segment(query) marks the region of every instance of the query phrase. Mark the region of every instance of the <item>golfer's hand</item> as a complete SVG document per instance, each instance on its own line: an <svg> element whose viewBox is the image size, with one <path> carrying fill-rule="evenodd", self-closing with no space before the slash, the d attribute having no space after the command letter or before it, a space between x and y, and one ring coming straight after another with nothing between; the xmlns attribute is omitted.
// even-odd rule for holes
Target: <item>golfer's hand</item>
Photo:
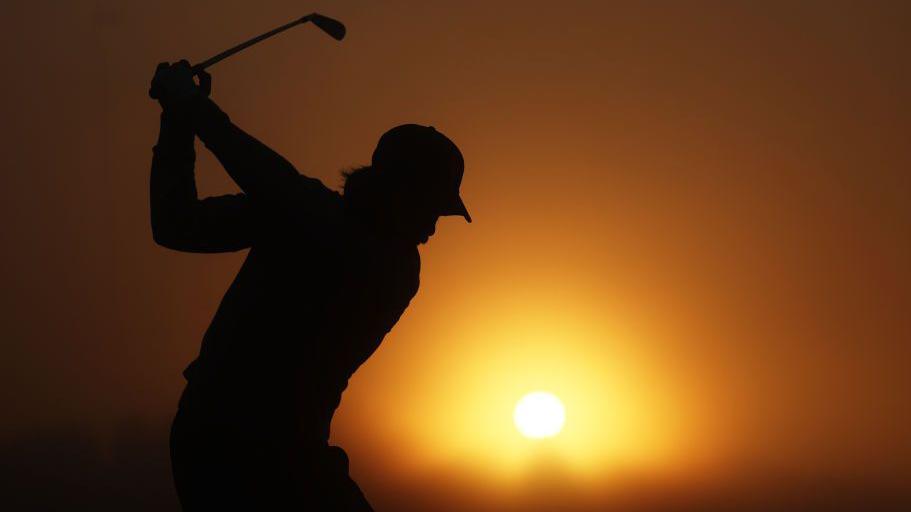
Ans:
<svg viewBox="0 0 911 512"><path fill-rule="evenodd" d="M167 62L159 64L151 81L149 96L160 101L162 108L166 110L188 104L193 98L208 96L211 90L211 76L204 71L199 73L199 84L194 79L194 73L188 61L183 60L172 64Z"/></svg>

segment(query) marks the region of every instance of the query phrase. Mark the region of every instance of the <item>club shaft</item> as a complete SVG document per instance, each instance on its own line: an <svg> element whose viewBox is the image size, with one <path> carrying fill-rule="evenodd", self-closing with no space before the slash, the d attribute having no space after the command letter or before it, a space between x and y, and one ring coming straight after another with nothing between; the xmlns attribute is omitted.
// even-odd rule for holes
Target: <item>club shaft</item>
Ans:
<svg viewBox="0 0 911 512"><path fill-rule="evenodd" d="M309 15L303 17L269 31L246 41L224 51L197 64L192 67L195 74L214 64L251 46L259 42L298 25L309 21L311 16Z"/></svg>

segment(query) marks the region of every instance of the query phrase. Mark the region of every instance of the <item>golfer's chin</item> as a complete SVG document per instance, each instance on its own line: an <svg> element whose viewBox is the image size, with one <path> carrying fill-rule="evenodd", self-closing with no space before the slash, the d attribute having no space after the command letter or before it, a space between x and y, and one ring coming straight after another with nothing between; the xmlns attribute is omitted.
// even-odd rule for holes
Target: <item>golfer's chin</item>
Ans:
<svg viewBox="0 0 911 512"><path fill-rule="evenodd" d="M426 244L429 240L432 235L433 235L433 231L429 233L424 233L420 234L417 238L417 242L420 246L420 244Z"/></svg>
<svg viewBox="0 0 911 512"><path fill-rule="evenodd" d="M431 225L426 229L422 230L418 233L417 240L417 244L424 244L428 242L430 237L435 233L435 226Z"/></svg>
<svg viewBox="0 0 911 512"><path fill-rule="evenodd" d="M427 243L429 239L435 232L435 222L418 223L414 222L412 223L398 226L397 233L400 238L416 244L422 244Z"/></svg>

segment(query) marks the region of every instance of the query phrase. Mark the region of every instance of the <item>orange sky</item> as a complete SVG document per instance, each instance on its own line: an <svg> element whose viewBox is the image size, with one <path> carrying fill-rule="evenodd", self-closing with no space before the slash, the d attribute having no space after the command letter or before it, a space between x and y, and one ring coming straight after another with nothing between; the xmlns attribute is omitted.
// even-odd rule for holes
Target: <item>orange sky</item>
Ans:
<svg viewBox="0 0 911 512"><path fill-rule="evenodd" d="M909 135L911 131L911 10L901 2L648 2L309 2L162 2L154 6L111 2L14 2L4 9L2 111L3 313L0 372L4 417L0 453L54 465L23 446L86 438L94 448L67 451L117 466L119 438L166 452L166 425L183 383L179 373L195 354L203 331L244 255L183 255L154 246L149 229L147 179L159 108L145 96L149 78L159 60L198 59L314 9L345 21L350 35L341 45L304 26L213 67L215 100L243 127L286 156L302 172L338 187L339 170L366 163L380 133L403 121L432 124L455 140L467 159L462 191L475 223L446 218L423 253L422 290L381 348L353 379L334 422L333 440L350 452L353 474L379 510L399 510L406 495L434 510L549 510L555 499L582 510L659 505L663 496L707 496L713 504L773 495L898 496L907 502L911 459L911 224ZM551 389L567 403L567 429L551 441L534 443L519 436L510 423L514 401L531 389ZM199 190L213 194L234 189L212 157L199 151ZM166 472L157 466L151 491L173 508Z"/></svg>

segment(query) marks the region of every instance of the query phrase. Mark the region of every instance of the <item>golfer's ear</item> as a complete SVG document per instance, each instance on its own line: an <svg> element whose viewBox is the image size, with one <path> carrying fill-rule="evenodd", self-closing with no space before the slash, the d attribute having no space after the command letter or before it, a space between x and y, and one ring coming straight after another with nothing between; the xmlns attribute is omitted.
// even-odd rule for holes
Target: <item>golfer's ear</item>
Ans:
<svg viewBox="0 0 911 512"><path fill-rule="evenodd" d="M211 92L212 82L212 78L210 74L204 70L200 70L197 74L199 81L199 86L200 90L204 96L208 97Z"/></svg>

